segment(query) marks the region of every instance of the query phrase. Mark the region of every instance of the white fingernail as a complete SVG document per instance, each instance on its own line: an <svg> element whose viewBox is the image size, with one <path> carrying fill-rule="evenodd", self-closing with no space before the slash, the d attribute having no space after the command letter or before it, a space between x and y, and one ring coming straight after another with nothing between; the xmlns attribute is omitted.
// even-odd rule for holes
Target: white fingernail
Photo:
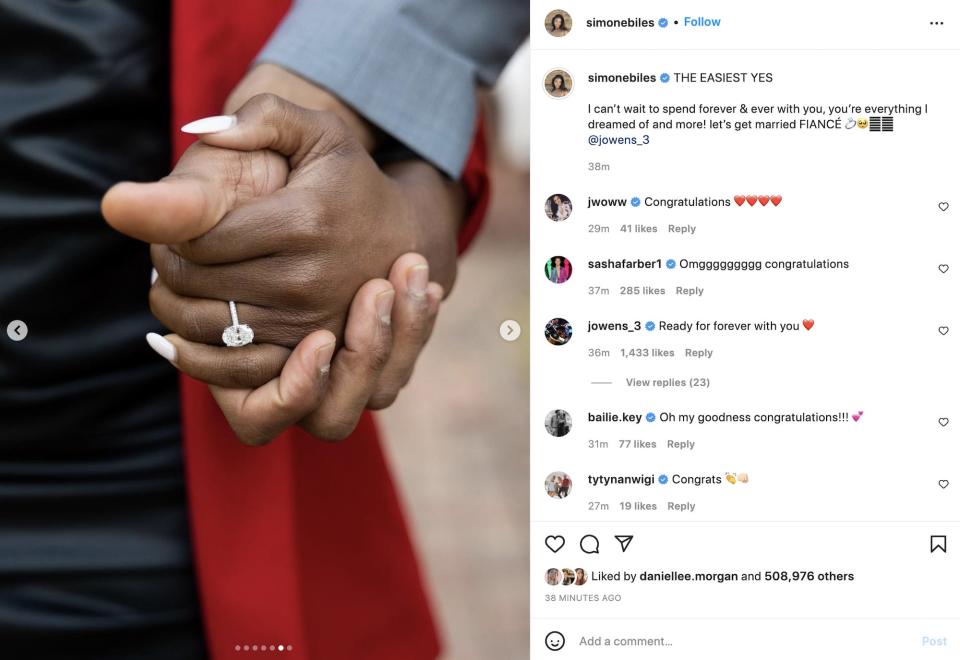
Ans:
<svg viewBox="0 0 960 660"><path fill-rule="evenodd" d="M156 269L152 269L151 272L151 277L150 282L152 286L157 280L158 278L158 273Z"/></svg>
<svg viewBox="0 0 960 660"><path fill-rule="evenodd" d="M154 351L162 357L171 362L175 362L177 355L177 351L175 346L168 340L164 337L156 333L147 333L146 338L147 342Z"/></svg>
<svg viewBox="0 0 960 660"><path fill-rule="evenodd" d="M235 126L237 122L236 116L232 115L219 115L199 119L191 122L185 125L181 128L181 132L192 134L209 134L222 132Z"/></svg>

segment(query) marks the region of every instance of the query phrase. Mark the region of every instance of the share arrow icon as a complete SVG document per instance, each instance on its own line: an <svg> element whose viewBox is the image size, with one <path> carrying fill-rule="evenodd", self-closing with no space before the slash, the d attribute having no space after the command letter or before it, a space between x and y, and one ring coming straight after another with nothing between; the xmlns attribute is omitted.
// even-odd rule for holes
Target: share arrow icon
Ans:
<svg viewBox="0 0 960 660"><path fill-rule="evenodd" d="M615 535L615 539L619 542L621 546L622 552L625 552L632 541L634 537L633 535Z"/></svg>

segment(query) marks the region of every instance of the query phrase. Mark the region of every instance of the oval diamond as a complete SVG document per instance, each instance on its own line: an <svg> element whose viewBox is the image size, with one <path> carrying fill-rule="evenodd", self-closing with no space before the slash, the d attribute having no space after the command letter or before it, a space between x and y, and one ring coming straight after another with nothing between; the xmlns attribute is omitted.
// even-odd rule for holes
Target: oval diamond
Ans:
<svg viewBox="0 0 960 660"><path fill-rule="evenodd" d="M253 330L245 323L240 325L232 325L225 328L223 332L222 338L225 345L231 347L238 347L247 345L252 343L254 335Z"/></svg>

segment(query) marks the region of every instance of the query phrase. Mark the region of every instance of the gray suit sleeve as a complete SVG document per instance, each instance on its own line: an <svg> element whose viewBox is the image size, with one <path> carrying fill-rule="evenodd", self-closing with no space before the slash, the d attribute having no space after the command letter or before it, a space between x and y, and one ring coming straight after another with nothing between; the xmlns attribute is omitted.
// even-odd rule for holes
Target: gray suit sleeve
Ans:
<svg viewBox="0 0 960 660"><path fill-rule="evenodd" d="M528 3L516 0L300 0L295 3L256 61L275 63L327 88L381 129L455 179L460 174L472 142L476 109L476 85L491 85L528 32Z"/></svg>

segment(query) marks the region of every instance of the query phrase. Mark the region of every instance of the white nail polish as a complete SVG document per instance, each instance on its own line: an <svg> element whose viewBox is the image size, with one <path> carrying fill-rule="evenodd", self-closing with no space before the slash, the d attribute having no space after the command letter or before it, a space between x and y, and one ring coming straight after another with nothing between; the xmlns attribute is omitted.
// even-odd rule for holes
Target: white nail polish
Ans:
<svg viewBox="0 0 960 660"><path fill-rule="evenodd" d="M157 281L158 277L158 273L156 269L152 269L151 272L151 278L150 280L151 286Z"/></svg>
<svg viewBox="0 0 960 660"><path fill-rule="evenodd" d="M235 126L237 122L236 116L232 115L219 115L199 119L191 122L185 125L181 128L181 132L192 134L209 134L222 132Z"/></svg>
<svg viewBox="0 0 960 660"><path fill-rule="evenodd" d="M175 362L177 355L176 347L168 340L164 337L156 333L147 333L146 338L147 342L154 351L162 357L171 362Z"/></svg>

